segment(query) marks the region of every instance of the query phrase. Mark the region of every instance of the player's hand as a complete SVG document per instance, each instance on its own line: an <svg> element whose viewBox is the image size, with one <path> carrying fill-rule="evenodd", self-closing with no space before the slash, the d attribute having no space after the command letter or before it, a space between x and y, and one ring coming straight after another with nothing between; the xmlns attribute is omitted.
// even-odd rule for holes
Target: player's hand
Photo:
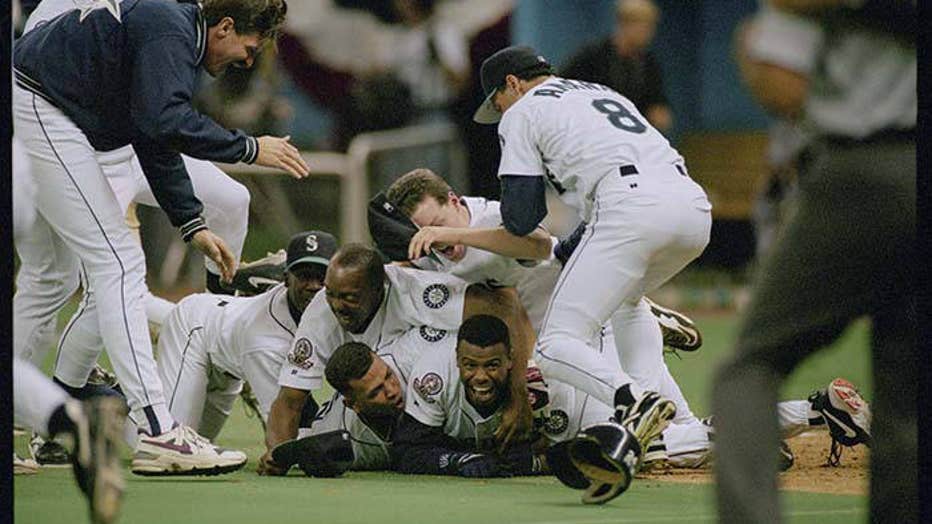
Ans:
<svg viewBox="0 0 932 524"><path fill-rule="evenodd" d="M280 466L273 461L271 455L271 451L267 450L259 459L257 467L257 473L261 476L283 476L287 473L287 469Z"/></svg>
<svg viewBox="0 0 932 524"><path fill-rule="evenodd" d="M258 152L255 163L262 166L284 170L295 178L301 179L309 175L309 167L301 156L299 151L289 142L290 136L283 137L263 136L257 139L258 145Z"/></svg>
<svg viewBox="0 0 932 524"><path fill-rule="evenodd" d="M221 273L221 280L226 283L231 283L236 270L237 262L232 252L223 240L208 229L204 229L196 232L190 240L190 244L203 254L216 263L220 269Z"/></svg>
<svg viewBox="0 0 932 524"><path fill-rule="evenodd" d="M443 249L458 242L457 236L459 228L435 226L428 226L420 229L412 238L409 244L409 259L414 260L430 254L432 248Z"/></svg>

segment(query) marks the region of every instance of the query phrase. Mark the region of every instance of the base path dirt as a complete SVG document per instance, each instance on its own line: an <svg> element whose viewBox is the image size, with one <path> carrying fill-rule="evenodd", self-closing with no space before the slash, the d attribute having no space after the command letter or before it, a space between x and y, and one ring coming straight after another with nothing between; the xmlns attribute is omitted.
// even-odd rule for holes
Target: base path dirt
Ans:
<svg viewBox="0 0 932 524"><path fill-rule="evenodd" d="M794 465L787 471L780 474L781 488L785 490L844 495L868 495L869 461L868 448L862 445L851 448L843 448L840 465L836 467L825 466L832 440L827 432L816 432L802 435L787 441L795 456ZM641 478L662 481L690 483L713 483L713 476L710 469L682 469L672 468L666 470L637 475Z"/></svg>

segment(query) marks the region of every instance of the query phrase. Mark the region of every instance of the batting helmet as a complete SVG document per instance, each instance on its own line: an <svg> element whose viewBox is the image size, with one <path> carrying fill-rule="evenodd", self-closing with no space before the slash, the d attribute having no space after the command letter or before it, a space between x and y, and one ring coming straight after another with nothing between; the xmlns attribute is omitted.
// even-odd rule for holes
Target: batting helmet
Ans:
<svg viewBox="0 0 932 524"><path fill-rule="evenodd" d="M583 503L600 504L610 501L625 491L631 483L642 452L638 441L629 430L614 422L602 422L583 428L571 442L569 448L570 459L576 468L591 481L582 498Z"/></svg>

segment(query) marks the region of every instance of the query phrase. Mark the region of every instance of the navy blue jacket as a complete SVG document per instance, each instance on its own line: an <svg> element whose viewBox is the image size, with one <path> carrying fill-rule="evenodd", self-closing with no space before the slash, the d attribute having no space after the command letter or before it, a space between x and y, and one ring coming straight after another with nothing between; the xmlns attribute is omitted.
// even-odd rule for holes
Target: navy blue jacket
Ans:
<svg viewBox="0 0 932 524"><path fill-rule="evenodd" d="M84 13L74 9L36 27L15 43L13 61L17 85L41 96L64 112L85 134L95 150L106 151L132 144L155 197L174 225L180 228L185 239L205 225L200 217L203 207L194 194L190 180L179 153L202 159L230 163L255 161L258 151L256 139L238 130L228 130L193 109L191 102L197 75L206 51L207 27L198 7L169 0L123 0L120 21L104 8Z"/></svg>

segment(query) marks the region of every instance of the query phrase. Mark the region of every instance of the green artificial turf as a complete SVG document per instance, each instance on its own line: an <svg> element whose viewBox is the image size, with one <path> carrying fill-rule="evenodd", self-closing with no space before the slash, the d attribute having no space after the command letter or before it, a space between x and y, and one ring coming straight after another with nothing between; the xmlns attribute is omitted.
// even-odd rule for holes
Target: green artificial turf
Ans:
<svg viewBox="0 0 932 524"><path fill-rule="evenodd" d="M237 405L217 442L247 451L251 459L245 470L226 476L209 478L153 479L126 474L127 492L121 523L277 523L281 522L405 524L424 523L471 523L596 524L619 522L716 522L713 487L708 485L636 480L629 491L604 507L582 506L578 494L548 477L484 480L351 472L339 479L309 479L296 472L285 478L264 478L254 474L256 459L263 450L260 425ZM17 523L86 523L86 508L68 469L46 469L37 475L16 477L14 510ZM870 398L867 324L856 323L835 346L807 360L789 379L782 393L782 398L804 398L812 389L825 386L835 376L844 376L858 385L866 398ZM696 315L705 341L699 352L666 359L697 415L707 414L714 366L730 353L737 322L734 315ZM799 493L785 493L784 509L787 522L849 523L867 521L866 497ZM18 437L14 443L21 454L26 448L26 438Z"/></svg>

